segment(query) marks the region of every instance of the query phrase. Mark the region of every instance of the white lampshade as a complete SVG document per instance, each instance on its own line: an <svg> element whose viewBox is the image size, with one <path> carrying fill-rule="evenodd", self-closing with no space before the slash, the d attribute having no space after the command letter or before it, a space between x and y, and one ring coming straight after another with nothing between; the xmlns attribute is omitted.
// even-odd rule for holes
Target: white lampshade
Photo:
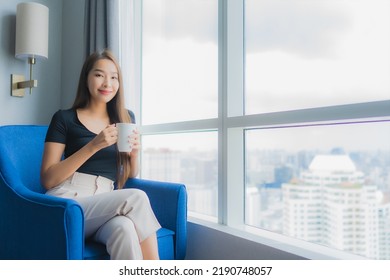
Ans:
<svg viewBox="0 0 390 280"><path fill-rule="evenodd" d="M49 9L44 5L32 2L27 3L20 3L17 5L16 22L16 32L15 53L15 57L20 59L29 58L48 58L48 44L49 22Z"/></svg>

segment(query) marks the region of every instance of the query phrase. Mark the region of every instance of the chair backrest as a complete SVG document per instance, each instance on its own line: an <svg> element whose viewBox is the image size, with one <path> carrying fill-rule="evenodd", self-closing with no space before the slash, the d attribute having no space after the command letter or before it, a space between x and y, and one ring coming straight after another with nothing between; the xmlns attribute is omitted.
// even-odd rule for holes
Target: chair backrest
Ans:
<svg viewBox="0 0 390 280"><path fill-rule="evenodd" d="M43 152L44 143L45 135L46 137L47 126L27 125L9 125L0 127L0 172L6 181L14 180L13 176L20 176L18 178L23 185L35 192L44 193L45 191L40 182L40 170Z"/></svg>

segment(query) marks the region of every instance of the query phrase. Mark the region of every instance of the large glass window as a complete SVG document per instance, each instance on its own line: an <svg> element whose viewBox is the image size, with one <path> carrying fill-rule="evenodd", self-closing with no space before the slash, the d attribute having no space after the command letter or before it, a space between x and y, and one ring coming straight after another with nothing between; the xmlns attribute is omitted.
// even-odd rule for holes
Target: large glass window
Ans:
<svg viewBox="0 0 390 280"><path fill-rule="evenodd" d="M247 130L245 134L246 142L246 223L253 226L360 255L376 259L390 259L390 241L388 237L390 230L390 121L385 122L376 122L279 128Z"/></svg>
<svg viewBox="0 0 390 280"><path fill-rule="evenodd" d="M312 1L300 0L245 0L245 114L251 114L364 102L390 99L390 2L380 0L326 1L316 0Z"/></svg>
<svg viewBox="0 0 390 280"><path fill-rule="evenodd" d="M378 0L312 0L142 0L141 16L142 46L140 50L140 108L142 140L142 178L185 183L187 188L190 216L196 214L238 229L259 228L272 232L319 244L375 259L390 259L390 176L390 114L390 2Z"/></svg>
<svg viewBox="0 0 390 280"><path fill-rule="evenodd" d="M142 124L152 124L214 118L218 116L218 0L143 0L142 35Z"/></svg>
<svg viewBox="0 0 390 280"><path fill-rule="evenodd" d="M142 178L185 183L188 193L188 210L194 213L213 217L217 217L218 203L217 199L218 187L218 143L216 127L211 128L215 130L210 133L210 125L206 128L199 125L178 129L173 128L168 124L217 118L218 112L218 0L142 0L142 78L141 113L143 126L165 124L164 129L157 135L153 135L153 131L148 135L143 136L142 170L141 174Z"/></svg>
<svg viewBox="0 0 390 280"><path fill-rule="evenodd" d="M198 132L196 133L186 133L162 135L147 135L142 137L142 177L169 182L180 182L185 184L188 192L188 210L200 214L215 217L217 216L217 188L218 184L217 141L217 132Z"/></svg>

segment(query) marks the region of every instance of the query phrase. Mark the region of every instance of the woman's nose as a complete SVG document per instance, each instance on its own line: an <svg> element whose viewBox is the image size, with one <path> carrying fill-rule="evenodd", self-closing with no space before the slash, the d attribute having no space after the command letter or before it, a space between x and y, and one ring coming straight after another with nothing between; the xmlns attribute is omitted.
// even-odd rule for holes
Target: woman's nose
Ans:
<svg viewBox="0 0 390 280"><path fill-rule="evenodd" d="M105 87L109 87L111 84L111 79L107 78L105 78L104 81L103 86Z"/></svg>

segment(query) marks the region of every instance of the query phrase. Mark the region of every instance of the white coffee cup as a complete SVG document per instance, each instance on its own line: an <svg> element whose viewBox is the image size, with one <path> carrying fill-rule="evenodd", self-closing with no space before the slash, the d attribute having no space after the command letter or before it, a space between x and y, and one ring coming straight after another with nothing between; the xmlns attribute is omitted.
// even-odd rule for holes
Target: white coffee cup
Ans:
<svg viewBox="0 0 390 280"><path fill-rule="evenodd" d="M137 125L132 123L116 123L116 126L118 130L118 138L117 143L118 151L121 152L130 152L132 151L132 147L129 141L129 137L133 134L137 127Z"/></svg>

